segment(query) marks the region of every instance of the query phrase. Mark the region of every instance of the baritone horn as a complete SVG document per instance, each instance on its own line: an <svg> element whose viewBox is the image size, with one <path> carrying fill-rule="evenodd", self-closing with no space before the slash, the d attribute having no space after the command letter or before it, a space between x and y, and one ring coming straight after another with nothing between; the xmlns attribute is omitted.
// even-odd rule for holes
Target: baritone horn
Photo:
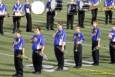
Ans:
<svg viewBox="0 0 115 77"><path fill-rule="evenodd" d="M31 7L32 13L37 14L43 14L43 13L45 10L45 4L41 1L33 1L31 5Z"/></svg>

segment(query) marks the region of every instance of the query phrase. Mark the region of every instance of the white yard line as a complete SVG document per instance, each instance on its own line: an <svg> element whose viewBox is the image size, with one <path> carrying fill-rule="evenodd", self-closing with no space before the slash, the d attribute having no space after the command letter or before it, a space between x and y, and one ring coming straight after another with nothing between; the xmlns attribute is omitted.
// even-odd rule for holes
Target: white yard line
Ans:
<svg viewBox="0 0 115 77"><path fill-rule="evenodd" d="M10 57L14 57L15 56L11 54L1 53L0 54L1 55ZM89 64L91 64L93 62L87 61L82 61ZM74 62L73 60L69 59L65 59L65 62L69 61L73 61ZM44 62L54 64L55 62L44 61ZM28 59L31 60L31 58Z"/></svg>
<svg viewBox="0 0 115 77"><path fill-rule="evenodd" d="M7 54L3 53L0 53L0 55L12 57L14 57L14 55Z"/></svg>
<svg viewBox="0 0 115 77"><path fill-rule="evenodd" d="M112 73L112 72L110 72L108 73L108 71L101 71L98 73L98 70L89 69L89 68L87 69L87 68L80 68L81 70L79 72L84 72L85 70L87 72L95 73L95 74L102 74L102 75L105 74L105 75L108 74L108 75L114 75L115 76L115 74ZM56 71L56 67L54 65L43 64L43 71L51 73L50 72L55 72ZM67 59L65 60L65 65L68 65L68 66L74 66L74 63L70 63L68 61L73 61L73 60L69 60L69 59ZM25 68L33 70L33 67L32 66L33 66L32 64L27 64L25 65ZM13 57L13 55L10 54L0 53L0 55L3 55L3 56ZM65 66L64 68L64 70L69 70L69 68ZM83 66L93 66L89 64L89 65L83 64ZM93 63L88 61L82 61L87 63ZM75 70L73 70L75 72ZM84 70L82 71L82 70ZM50 63L50 62L49 62ZM55 62L56 63L56 62ZM77 72L77 71L76 72Z"/></svg>

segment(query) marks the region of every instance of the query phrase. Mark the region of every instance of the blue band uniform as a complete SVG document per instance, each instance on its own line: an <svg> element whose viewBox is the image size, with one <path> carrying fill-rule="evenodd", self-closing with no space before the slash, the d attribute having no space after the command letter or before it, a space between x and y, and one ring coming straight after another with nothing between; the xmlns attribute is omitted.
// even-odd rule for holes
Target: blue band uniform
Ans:
<svg viewBox="0 0 115 77"><path fill-rule="evenodd" d="M34 73L39 73L40 75L42 68L43 55L42 57L40 54L42 51L42 47L45 46L45 40L42 34L37 34L39 35L33 35L31 39L32 41L33 39L32 47L33 53L32 54L32 58L34 70Z"/></svg>
<svg viewBox="0 0 115 77"><path fill-rule="evenodd" d="M99 65L99 48L98 47L101 36L101 32L99 28L93 28L91 33L92 41L92 53L93 63L94 61L93 65Z"/></svg>
<svg viewBox="0 0 115 77"><path fill-rule="evenodd" d="M55 56L57 60L58 64L58 68L57 69L58 71L63 70L64 64L64 52L63 54L64 51L62 49L63 45L65 48L66 40L66 32L63 30L58 30L55 35L54 40L54 46Z"/></svg>
<svg viewBox="0 0 115 77"><path fill-rule="evenodd" d="M74 46L74 50L73 48L74 52L74 55L75 67L80 68L82 65L82 42L86 41L85 40L85 37L83 33L81 32L79 33L75 32L73 36Z"/></svg>
<svg viewBox="0 0 115 77"><path fill-rule="evenodd" d="M7 11L7 6L3 4L0 4L0 31L1 35L5 35L4 34L3 28L4 18L6 14L5 14Z"/></svg>
<svg viewBox="0 0 115 77"><path fill-rule="evenodd" d="M23 50L25 43L24 39L22 38L24 37L18 37L14 38L13 46L14 48L14 61L16 72L15 76L16 75L24 76L23 75L23 57L22 56L24 51Z"/></svg>

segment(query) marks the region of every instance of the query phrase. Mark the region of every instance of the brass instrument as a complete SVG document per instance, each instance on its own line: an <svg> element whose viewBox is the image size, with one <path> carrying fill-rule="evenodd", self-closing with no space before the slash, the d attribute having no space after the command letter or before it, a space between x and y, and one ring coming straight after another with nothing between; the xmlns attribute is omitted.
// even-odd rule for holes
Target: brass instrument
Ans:
<svg viewBox="0 0 115 77"><path fill-rule="evenodd" d="M94 6L96 5L93 5L91 6L90 7L91 10L98 8L98 5Z"/></svg>
<svg viewBox="0 0 115 77"><path fill-rule="evenodd" d="M85 11L89 10L90 6L90 4L88 0L82 0L80 3L79 10L84 10Z"/></svg>
<svg viewBox="0 0 115 77"><path fill-rule="evenodd" d="M67 8L68 8L67 12L68 10L68 14L72 15L76 15L78 10L77 5L75 2L70 2L72 3L68 3Z"/></svg>
<svg viewBox="0 0 115 77"><path fill-rule="evenodd" d="M14 15L17 16L22 16L22 13L20 12L15 12Z"/></svg>
<svg viewBox="0 0 115 77"><path fill-rule="evenodd" d="M98 3L92 4L91 3L90 9L92 10L98 8L100 1L96 2Z"/></svg>
<svg viewBox="0 0 115 77"><path fill-rule="evenodd" d="M106 11L111 11L115 8L112 6L107 6L103 9Z"/></svg>

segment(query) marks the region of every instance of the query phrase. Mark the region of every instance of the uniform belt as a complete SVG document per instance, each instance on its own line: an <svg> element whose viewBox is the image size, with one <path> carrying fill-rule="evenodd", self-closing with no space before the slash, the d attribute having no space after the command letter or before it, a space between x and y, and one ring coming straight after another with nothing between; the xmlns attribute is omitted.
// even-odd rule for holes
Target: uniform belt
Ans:
<svg viewBox="0 0 115 77"><path fill-rule="evenodd" d="M22 49L14 49L14 51L22 51Z"/></svg>
<svg viewBox="0 0 115 77"><path fill-rule="evenodd" d="M74 44L77 45L83 45L81 44Z"/></svg>
<svg viewBox="0 0 115 77"><path fill-rule="evenodd" d="M22 50L19 50L18 49L14 50L15 52L14 51L15 56L20 55L18 54L22 54Z"/></svg>
<svg viewBox="0 0 115 77"><path fill-rule="evenodd" d="M62 45L54 45L57 46L62 47Z"/></svg>
<svg viewBox="0 0 115 77"><path fill-rule="evenodd" d="M34 53L37 53L42 50L40 49L36 49L35 48Z"/></svg>

